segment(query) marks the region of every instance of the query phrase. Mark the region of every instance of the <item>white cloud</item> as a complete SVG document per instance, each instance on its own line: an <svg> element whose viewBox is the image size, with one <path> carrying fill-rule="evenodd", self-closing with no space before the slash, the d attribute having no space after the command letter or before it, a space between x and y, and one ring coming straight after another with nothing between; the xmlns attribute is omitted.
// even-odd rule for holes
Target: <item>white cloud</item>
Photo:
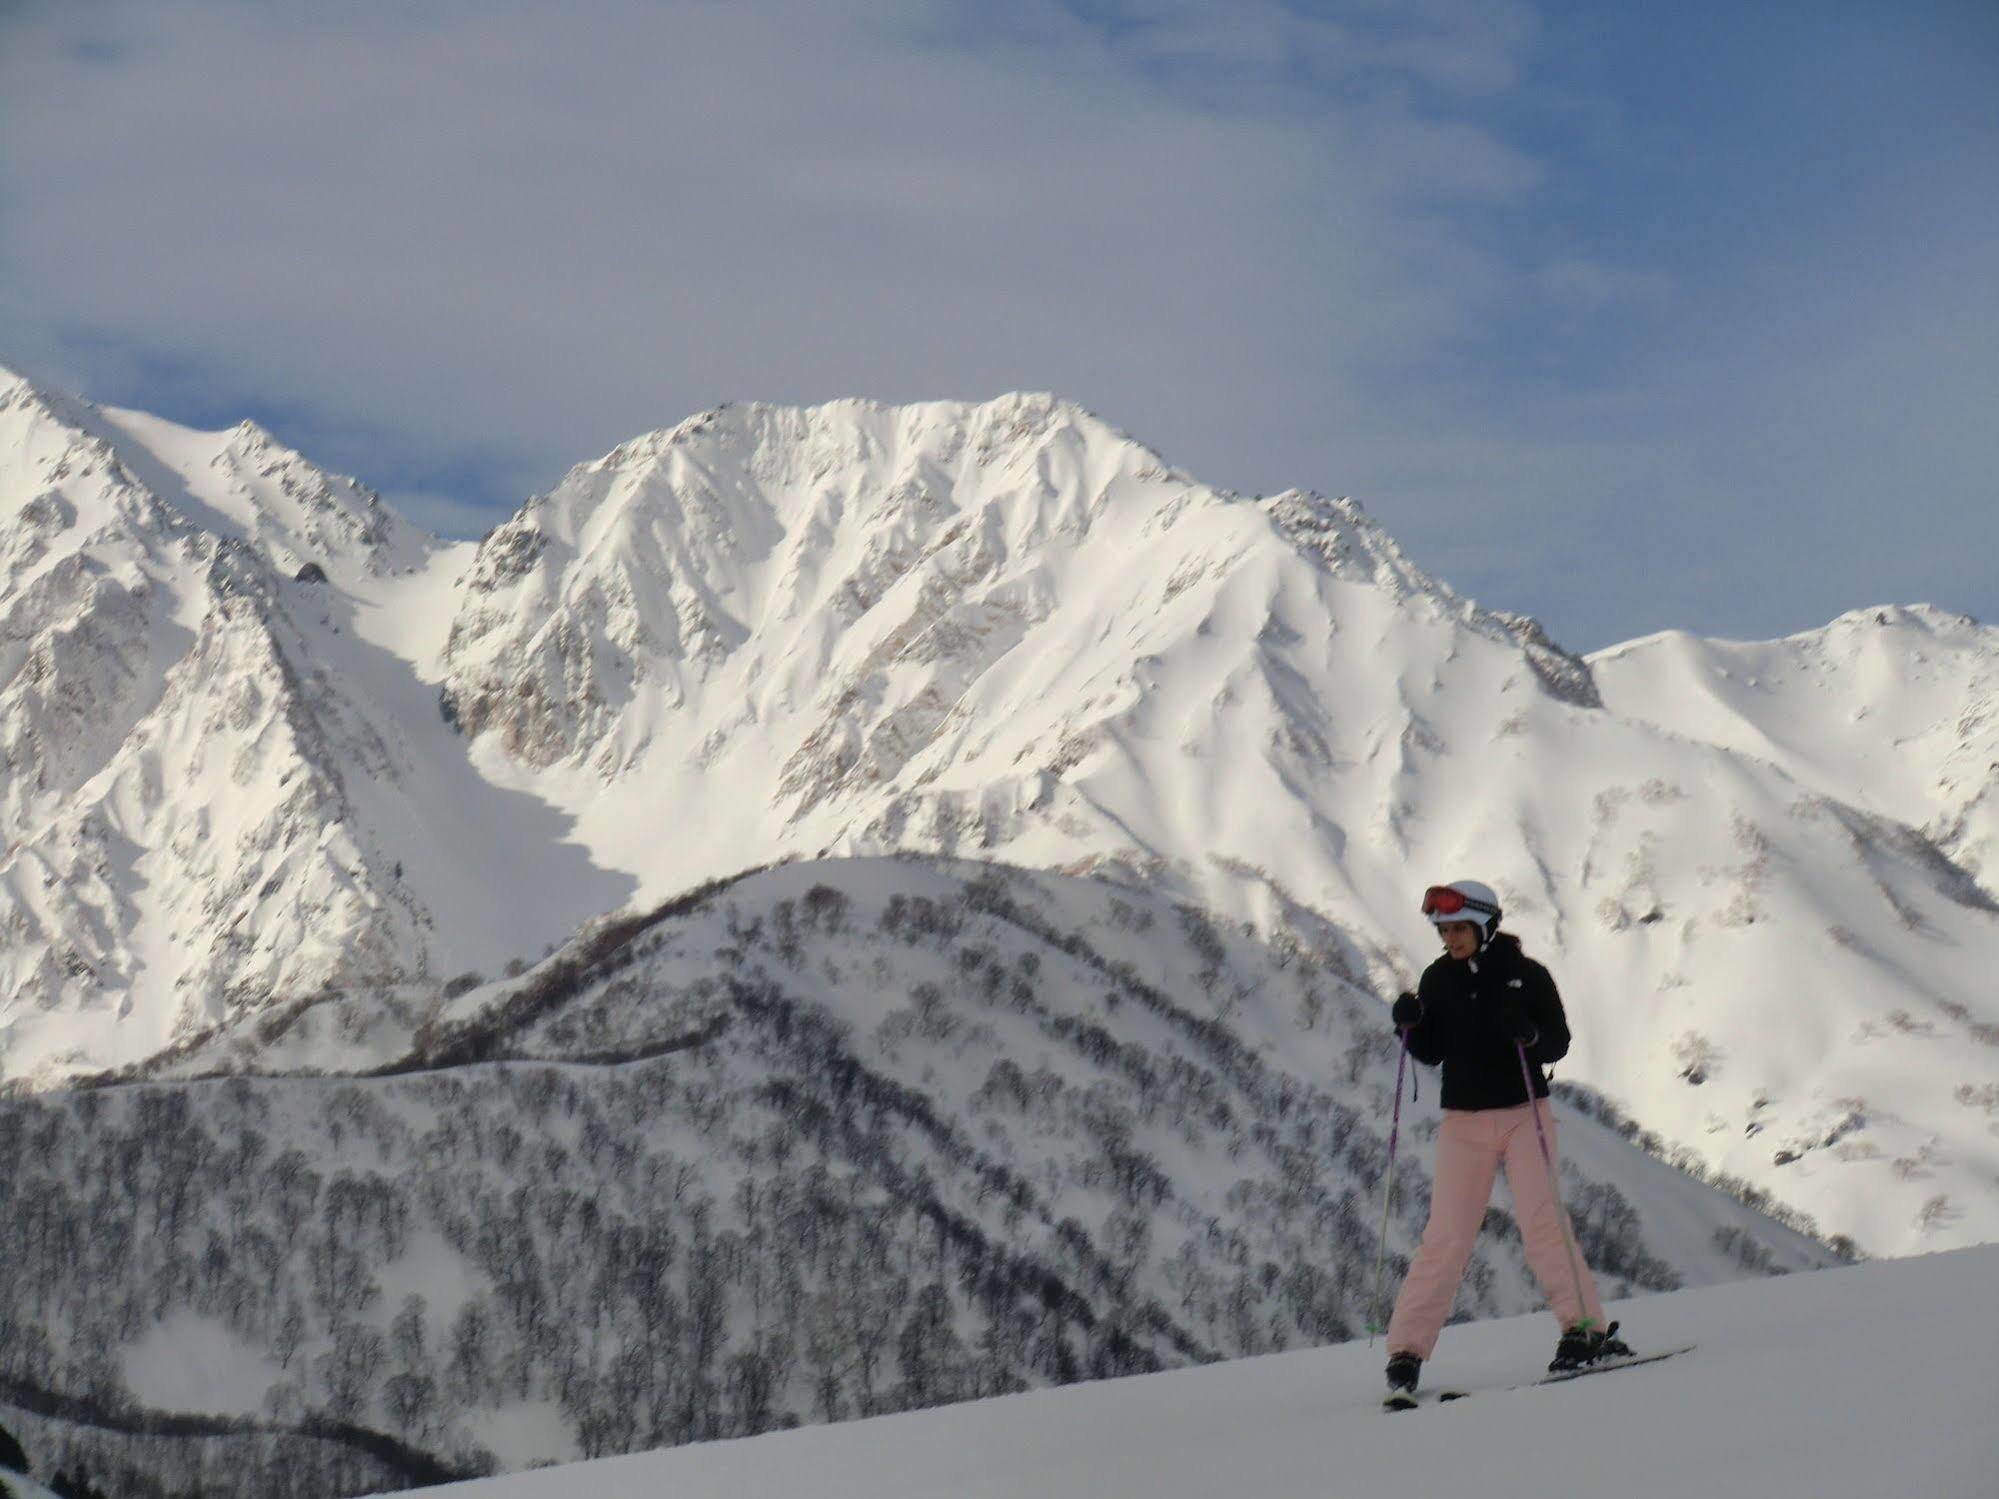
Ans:
<svg viewBox="0 0 1999 1499"><path fill-rule="evenodd" d="M557 464L719 398L980 395L1016 385L1060 388L1172 447L1178 432L1246 426L1264 444L1304 420L1325 377L1408 360L1493 290L1497 274L1429 214L1529 187L1535 169L1496 138L1399 100L1366 112L1298 93L1283 73L1291 23L1276 4L1205 13L1186 47L1236 35L1270 86L1216 105L1147 70L1144 45L1068 11L1015 12L1003 37L953 6L645 5L280 8L218 3L173 12L109 5L15 24L0 161L11 202L0 254L55 327L94 330L205 362L362 424L421 423L446 445L511 440ZM1295 437L1278 457L1300 482L1330 482ZM1241 440L1210 440L1208 462Z"/></svg>

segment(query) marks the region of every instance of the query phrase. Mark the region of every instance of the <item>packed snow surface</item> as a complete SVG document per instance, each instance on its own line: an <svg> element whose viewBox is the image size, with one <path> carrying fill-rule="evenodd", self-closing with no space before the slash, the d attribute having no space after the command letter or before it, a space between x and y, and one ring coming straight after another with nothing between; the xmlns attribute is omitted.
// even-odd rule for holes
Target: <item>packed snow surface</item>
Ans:
<svg viewBox="0 0 1999 1499"><path fill-rule="evenodd" d="M1515 1319L1448 1328L1423 1383L1474 1392L1470 1399L1393 1415L1380 1409L1382 1349L1363 1342L972 1403L949 1408L549 1469L434 1489L438 1499L655 1499L756 1499L811 1495L815 1499L1058 1499L1140 1494L1148 1499L1380 1499L1384 1496L1616 1494L1622 1499L1884 1499L1989 1499L1999 1488L1999 1424L1993 1421L1994 1350L1986 1307L1999 1276L1999 1248L1984 1248L1644 1298L1610 1308L1640 1350L1698 1345L1679 1358L1549 1386L1526 1386L1552 1350L1545 1317Z"/></svg>

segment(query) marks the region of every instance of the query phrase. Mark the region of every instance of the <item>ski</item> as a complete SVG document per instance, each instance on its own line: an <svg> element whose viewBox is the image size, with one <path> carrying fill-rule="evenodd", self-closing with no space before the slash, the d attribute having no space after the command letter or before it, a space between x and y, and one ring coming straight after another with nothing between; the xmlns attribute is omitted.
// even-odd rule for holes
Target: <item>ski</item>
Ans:
<svg viewBox="0 0 1999 1499"><path fill-rule="evenodd" d="M1665 1360L1693 1350L1696 1345L1687 1345L1660 1352L1601 1360L1578 1368L1551 1372L1535 1382L1543 1385L1563 1382L1583 1377Z"/></svg>
<svg viewBox="0 0 1999 1499"><path fill-rule="evenodd" d="M1696 1345L1685 1345L1660 1352L1603 1360L1580 1368L1549 1373L1536 1380L1494 1387L1483 1393L1502 1393L1560 1383L1592 1375L1659 1362L1692 1351ZM1464 1399L1477 1392L1459 1388L1412 1393L1396 1391L1383 1400L1383 1409L1390 1411L1404 1411Z"/></svg>

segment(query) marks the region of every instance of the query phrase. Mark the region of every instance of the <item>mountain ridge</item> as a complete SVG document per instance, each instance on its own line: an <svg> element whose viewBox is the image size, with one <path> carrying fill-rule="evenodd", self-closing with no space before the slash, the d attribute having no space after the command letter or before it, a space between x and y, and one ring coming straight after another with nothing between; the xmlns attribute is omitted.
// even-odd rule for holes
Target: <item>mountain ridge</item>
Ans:
<svg viewBox="0 0 1999 1499"><path fill-rule="evenodd" d="M1941 798L1910 800L1880 766L1753 753L1753 715L1709 713L1643 642L1575 657L1528 619L1484 609L1421 570L1358 504L1297 491L1254 499L1203 486L1072 404L1029 394L983 403L725 407L610 449L472 543L446 543L385 519L378 499L244 433L178 435L150 417L25 418L18 384L0 406L0 529L0 741L14 770L0 865L0 1067L45 1081L122 1062L223 1020L335 989L424 984L533 957L597 914L651 903L759 861L909 850L1124 877L1331 953L1378 994L1407 984L1430 937L1409 892L1468 871L1499 888L1513 926L1553 960L1575 1011L1580 1075L1647 1123L1876 1247L1998 1231L1987 1034L1999 1020L1973 959L1995 924L1974 872L1990 839L1977 764L1987 733L1924 706L1991 681L1987 634L1934 635L1929 679L1828 661L1814 734L1874 702L1929 712ZM117 461L134 431L172 472L159 487L235 506L234 535L207 532ZM1862 642L1916 629L1886 626L1845 615ZM134 978L179 973L170 992Z"/></svg>

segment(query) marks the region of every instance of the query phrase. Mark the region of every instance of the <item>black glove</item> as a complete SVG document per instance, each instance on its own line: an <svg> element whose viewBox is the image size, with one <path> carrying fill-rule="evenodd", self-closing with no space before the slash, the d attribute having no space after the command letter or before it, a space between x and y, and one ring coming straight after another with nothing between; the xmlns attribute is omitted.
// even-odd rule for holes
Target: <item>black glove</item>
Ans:
<svg viewBox="0 0 1999 1499"><path fill-rule="evenodd" d="M1403 991L1394 1002L1391 1013L1392 1020L1398 1029L1406 1029L1414 1026L1421 1020L1422 1006L1417 994L1409 991Z"/></svg>
<svg viewBox="0 0 1999 1499"><path fill-rule="evenodd" d="M1499 1022L1501 1032L1518 1045L1530 1048L1538 1039L1538 1027L1532 1019L1518 1009L1508 1009L1501 1012Z"/></svg>

